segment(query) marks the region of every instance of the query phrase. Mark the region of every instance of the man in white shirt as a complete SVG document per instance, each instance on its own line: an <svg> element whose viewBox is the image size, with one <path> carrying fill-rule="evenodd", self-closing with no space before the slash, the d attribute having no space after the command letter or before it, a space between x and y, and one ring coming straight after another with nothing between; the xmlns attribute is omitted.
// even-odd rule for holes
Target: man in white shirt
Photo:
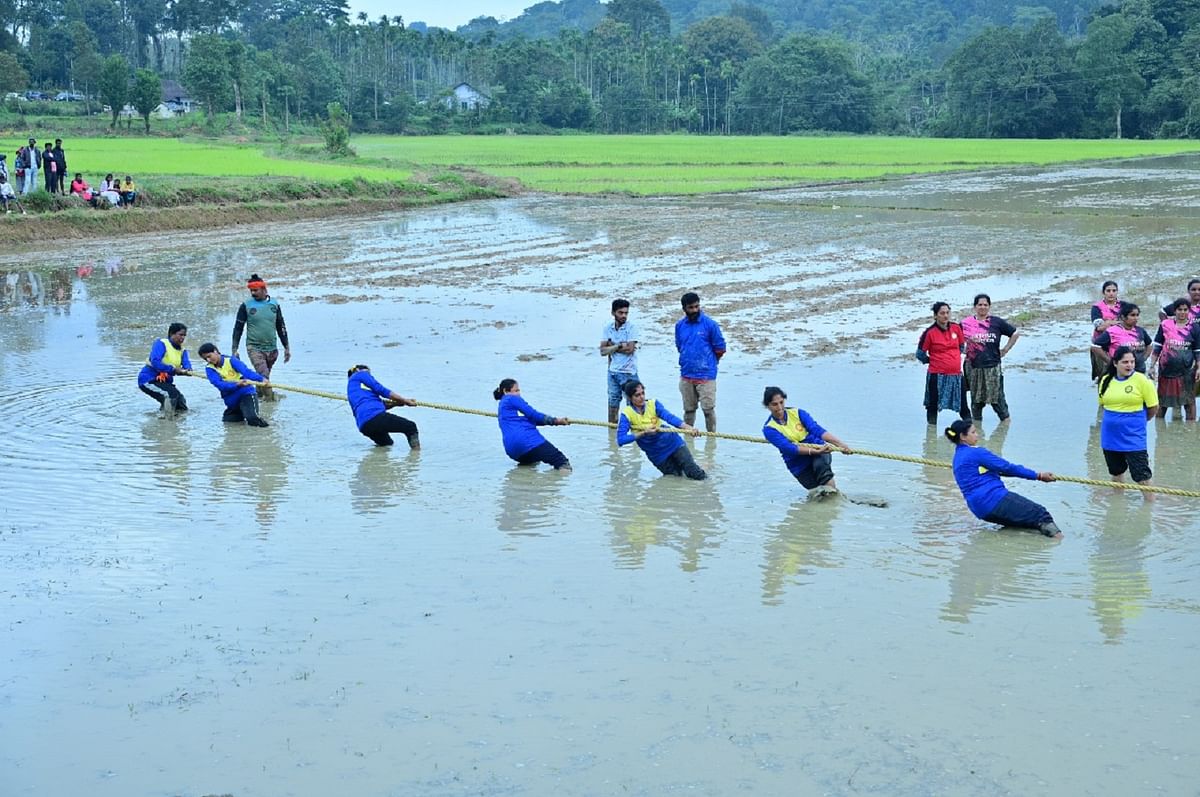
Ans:
<svg viewBox="0 0 1200 797"><path fill-rule="evenodd" d="M622 298L614 299L611 307L613 321L606 326L601 334L605 337L600 344L600 353L609 358L607 377L608 411L608 422L614 425L617 421L622 395L622 388L625 383L631 381L638 381L636 352L638 344L638 335L635 325L628 321L630 302Z"/></svg>
<svg viewBox="0 0 1200 797"><path fill-rule="evenodd" d="M7 180L6 175L0 174L0 203L3 207L5 213L11 213L10 204L16 201L14 190Z"/></svg>

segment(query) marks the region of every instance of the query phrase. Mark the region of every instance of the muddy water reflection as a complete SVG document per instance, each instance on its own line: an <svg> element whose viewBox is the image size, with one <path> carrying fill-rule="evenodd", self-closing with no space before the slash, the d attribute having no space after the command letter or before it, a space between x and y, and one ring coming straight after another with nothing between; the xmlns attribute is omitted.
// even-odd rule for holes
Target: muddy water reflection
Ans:
<svg viewBox="0 0 1200 797"><path fill-rule="evenodd" d="M1020 317L1022 340L1005 364L1012 424L982 423L986 444L1012 461L1065 473L1101 475L1093 389L1086 380L1086 301L1104 275L1148 307L1169 299L1189 276L1200 233L1187 218L1127 214L1129 185L1110 192L1112 174L1072 169L1041 177L923 178L911 187L940 212L887 210L897 186L686 200L515 200L373 218L64 246L58 263L5 254L0 302L0 478L0 765L6 794L478 794L847 793L930 794L1191 793L1197 737L1194 667L1200 630L1196 504L1064 485L1019 484L1068 530L1062 542L997 530L968 516L948 470L850 457L834 463L845 489L887 497L887 510L841 502L807 503L772 449L743 443L694 444L709 482L663 479L634 447L618 449L604 430L565 426L550 433L577 468L570 476L514 466L501 452L494 420L412 409L425 449L373 450L342 405L294 394L264 408L269 430L222 426L217 393L202 379L181 384L194 410L173 423L159 419L134 380L151 341L177 318L190 324L192 351L206 339L226 348L247 272L265 273L286 311L295 354L276 379L338 392L348 365L360 361L405 395L489 409L498 378L517 376L536 407L577 418L604 415L603 361L594 351L613 294L628 294L645 337L640 376L673 406L675 371L670 327L681 290L696 287L732 342L719 385L722 428L753 434L763 423L762 385L783 384L797 403L853 444L947 459L950 445L922 419L922 371L910 354L933 298L964 307L975 290L989 290L999 314ZM1187 487L1200 483L1200 425L1169 422L1150 427L1156 479ZM1174 161L1160 185L1142 174L1134 183L1163 210L1196 175ZM1096 207L1110 197L1105 214L1051 215L1024 209Z"/></svg>

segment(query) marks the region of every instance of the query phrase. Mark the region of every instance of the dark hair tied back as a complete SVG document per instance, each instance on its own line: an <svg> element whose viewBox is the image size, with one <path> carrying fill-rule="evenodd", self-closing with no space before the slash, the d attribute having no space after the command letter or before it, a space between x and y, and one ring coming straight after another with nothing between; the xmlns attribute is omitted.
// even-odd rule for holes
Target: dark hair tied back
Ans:
<svg viewBox="0 0 1200 797"><path fill-rule="evenodd" d="M944 431L946 438L957 445L962 445L961 437L972 427L972 422L961 419L955 421L948 427Z"/></svg>
<svg viewBox="0 0 1200 797"><path fill-rule="evenodd" d="M506 378L501 380L498 387L493 392L493 396L496 401L500 400L504 394L508 392L513 386L517 384L517 380L510 378Z"/></svg>
<svg viewBox="0 0 1200 797"><path fill-rule="evenodd" d="M1133 354L1133 349L1128 346L1120 346L1114 352L1108 364L1106 372L1099 384L1098 392L1101 398L1117 375L1117 363L1125 356L1129 354Z"/></svg>
<svg viewBox="0 0 1200 797"><path fill-rule="evenodd" d="M782 396L786 401L787 395L781 388L774 386L767 386L764 391L762 403L764 407L768 407L773 399L777 396Z"/></svg>

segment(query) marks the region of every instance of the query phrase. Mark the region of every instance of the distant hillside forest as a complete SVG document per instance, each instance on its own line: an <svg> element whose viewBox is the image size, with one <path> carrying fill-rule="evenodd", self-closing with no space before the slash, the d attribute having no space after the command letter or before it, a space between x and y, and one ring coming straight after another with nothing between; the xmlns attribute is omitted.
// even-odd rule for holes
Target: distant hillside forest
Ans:
<svg viewBox="0 0 1200 797"><path fill-rule="evenodd" d="M158 80L178 81L211 117L230 112L247 124L284 125L289 118L316 122L347 108L355 130L400 133L581 130L617 133L788 134L823 131L969 137L1200 137L1200 0L1130 0L1102 5L1094 0L1051 0L1029 7L1006 0L634 0L541 2L505 24L486 16L454 31L406 24L398 17L351 17L343 0L0 0L0 90L76 92L117 107L139 91L144 106ZM26 113L24 101L9 93L6 109Z"/></svg>

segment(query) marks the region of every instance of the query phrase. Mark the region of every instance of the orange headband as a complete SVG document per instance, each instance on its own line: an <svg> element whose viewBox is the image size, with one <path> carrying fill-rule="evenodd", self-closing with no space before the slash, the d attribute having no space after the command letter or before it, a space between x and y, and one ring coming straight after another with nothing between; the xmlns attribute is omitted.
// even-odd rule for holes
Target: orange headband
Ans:
<svg viewBox="0 0 1200 797"><path fill-rule="evenodd" d="M261 280L252 280L247 282L248 289L258 289L260 288L265 289L267 286L265 281Z"/></svg>

